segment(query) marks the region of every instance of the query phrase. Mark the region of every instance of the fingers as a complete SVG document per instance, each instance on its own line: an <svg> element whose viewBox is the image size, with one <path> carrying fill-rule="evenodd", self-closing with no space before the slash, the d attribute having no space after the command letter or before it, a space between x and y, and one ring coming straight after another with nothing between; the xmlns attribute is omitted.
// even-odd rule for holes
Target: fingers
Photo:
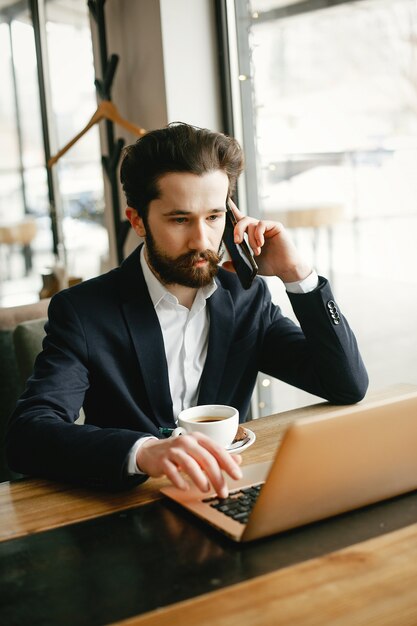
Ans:
<svg viewBox="0 0 417 626"><path fill-rule="evenodd" d="M229 198L228 202L230 207L232 210L237 220L239 220L243 218L244 216L244 214L239 210L237 206L231 198Z"/></svg>
<svg viewBox="0 0 417 626"><path fill-rule="evenodd" d="M178 488L182 490L188 490L189 486L186 480L185 481L180 472L178 467L173 462L168 459L164 459L162 466L162 471L161 473L166 475L169 480Z"/></svg>
<svg viewBox="0 0 417 626"><path fill-rule="evenodd" d="M266 230L266 226L264 222L260 221L256 223L250 223L247 230L249 243L255 255L257 256L261 253L261 249L265 242L264 234Z"/></svg>
<svg viewBox="0 0 417 626"><path fill-rule="evenodd" d="M234 228L234 241L238 244L244 240L246 234L248 243L257 259L259 274L265 276L277 276L284 282L292 282L301 280L309 275L312 270L311 266L301 255L289 233L284 227L282 223L268 220L260 220L244 215L239 211L234 203L229 201L238 221Z"/></svg>
<svg viewBox="0 0 417 626"><path fill-rule="evenodd" d="M242 473L239 467L241 463L241 457L238 455L232 455L219 445L213 442L213 440L201 433L196 432L194 435L200 445L216 459L218 466L228 474L232 478L236 480L242 478Z"/></svg>
<svg viewBox="0 0 417 626"><path fill-rule="evenodd" d="M245 231L247 234L248 242L255 256L259 256L264 245L266 238L270 238L280 233L282 227L279 223L262 220L257 220L250 217L246 216L239 220L234 229L234 238L236 243L240 243L243 241Z"/></svg>
<svg viewBox="0 0 417 626"><path fill-rule="evenodd" d="M242 475L240 468L241 459L237 454L234 458L223 448L201 433L193 433L162 441L151 440L142 446L139 452L138 464L143 471L154 477L165 475L177 487L184 490L188 488L188 484L184 478L185 474L201 491L206 492L213 488L220 497L227 497L228 490L223 471L234 479L239 479Z"/></svg>
<svg viewBox="0 0 417 626"><path fill-rule="evenodd" d="M239 479L242 475L239 465L239 460L236 460L225 450L206 436L199 433L193 433L183 437L182 446L180 450L176 448L174 454L178 464L200 490L205 491L210 491L210 484L218 495L223 498L228 496L228 490L225 478L222 471L223 470L234 479Z"/></svg>
<svg viewBox="0 0 417 626"><path fill-rule="evenodd" d="M203 459L198 451L188 450L185 448L175 447L172 451L172 456L175 461L176 466L181 468L181 471L185 474L189 476L194 483L201 491L206 492L210 491L210 483L220 488L222 487L220 477L220 470L211 465L209 459ZM190 454L194 453L195 457ZM212 479L209 481L208 476Z"/></svg>

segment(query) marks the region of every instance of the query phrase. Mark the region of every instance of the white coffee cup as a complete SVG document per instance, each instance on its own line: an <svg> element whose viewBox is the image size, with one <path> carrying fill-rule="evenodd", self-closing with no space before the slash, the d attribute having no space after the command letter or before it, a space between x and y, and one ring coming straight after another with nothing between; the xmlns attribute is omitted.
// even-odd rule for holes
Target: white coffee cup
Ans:
<svg viewBox="0 0 417 626"><path fill-rule="evenodd" d="M224 447L228 447L233 441L236 435L239 424L239 413L237 409L231 406L210 404L193 407L181 411L178 416L178 426L173 432L171 436L175 437L184 434L198 431L208 436L215 442Z"/></svg>

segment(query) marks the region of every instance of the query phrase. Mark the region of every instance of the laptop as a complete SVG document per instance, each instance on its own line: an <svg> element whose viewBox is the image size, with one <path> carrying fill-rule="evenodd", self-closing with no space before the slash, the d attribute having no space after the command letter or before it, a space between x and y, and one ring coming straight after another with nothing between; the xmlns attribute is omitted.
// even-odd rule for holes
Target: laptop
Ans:
<svg viewBox="0 0 417 626"><path fill-rule="evenodd" d="M162 488L162 493L237 542L248 542L332 516L410 491L417 489L417 392L411 392L392 399L340 408L320 416L299 419L287 428L273 462L242 466L243 478L237 481L227 479L230 491L228 500L220 500L215 493L205 494L192 485L186 492L172 486Z"/></svg>

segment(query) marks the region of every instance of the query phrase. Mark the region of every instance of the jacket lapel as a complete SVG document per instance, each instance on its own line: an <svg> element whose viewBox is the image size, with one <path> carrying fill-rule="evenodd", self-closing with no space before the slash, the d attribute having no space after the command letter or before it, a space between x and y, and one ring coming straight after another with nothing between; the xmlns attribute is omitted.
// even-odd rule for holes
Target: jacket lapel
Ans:
<svg viewBox="0 0 417 626"><path fill-rule="evenodd" d="M223 378L226 356L232 339L235 314L232 300L228 291L223 288L217 280L218 287L214 294L208 299L208 303L210 318L210 327L207 357L202 376L198 401L198 405L216 402L220 386Z"/></svg>
<svg viewBox="0 0 417 626"><path fill-rule="evenodd" d="M170 393L168 371L162 334L159 322L144 279L140 264L140 248L138 248L124 261L120 269L120 283L124 316L129 330L139 363L148 397L158 424L162 426L170 427L174 426L172 401Z"/></svg>
<svg viewBox="0 0 417 626"><path fill-rule="evenodd" d="M140 246L125 260L120 268L120 285L123 311L139 363L148 397L158 424L169 427L174 426L172 401L169 386L168 370L162 333L156 313L148 292L140 264ZM214 294L208 299L210 326L207 356L201 379L198 404L215 403L223 378L226 358L232 338L235 316L233 303L228 291L217 281L218 287Z"/></svg>

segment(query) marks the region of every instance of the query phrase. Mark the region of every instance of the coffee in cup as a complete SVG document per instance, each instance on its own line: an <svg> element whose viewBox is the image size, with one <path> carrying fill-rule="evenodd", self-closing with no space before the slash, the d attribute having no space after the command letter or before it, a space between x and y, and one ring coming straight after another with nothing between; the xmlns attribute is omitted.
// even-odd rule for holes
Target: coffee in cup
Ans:
<svg viewBox="0 0 417 626"><path fill-rule="evenodd" d="M221 446L226 447L232 443L235 437L239 423L239 413L237 409L233 407L225 405L213 405L202 405L186 409L180 412L178 416L178 428L175 429L172 435L177 436L181 434L189 433L198 431L208 436Z"/></svg>

